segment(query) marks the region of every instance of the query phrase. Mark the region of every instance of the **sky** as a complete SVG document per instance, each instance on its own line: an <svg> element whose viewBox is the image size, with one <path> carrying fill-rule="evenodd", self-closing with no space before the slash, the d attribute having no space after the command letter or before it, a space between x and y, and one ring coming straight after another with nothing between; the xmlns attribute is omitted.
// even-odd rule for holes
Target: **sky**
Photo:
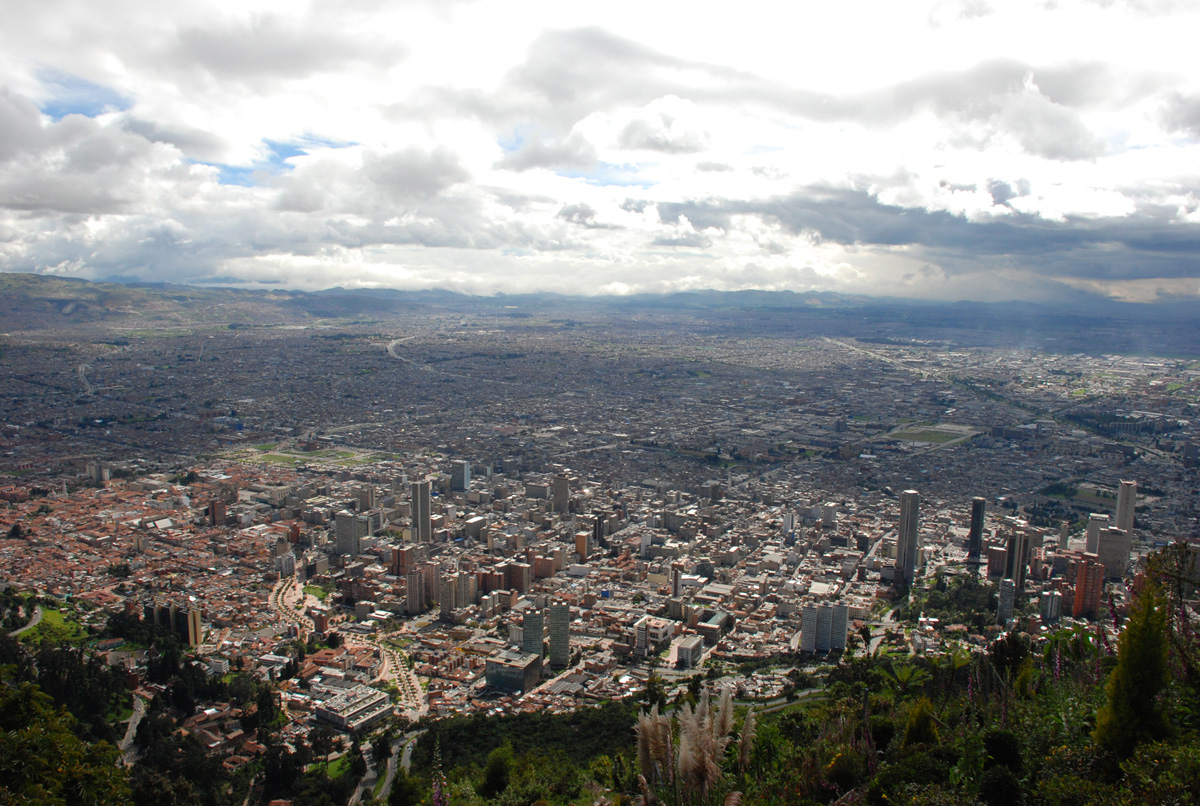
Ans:
<svg viewBox="0 0 1200 806"><path fill-rule="evenodd" d="M473 294L518 293L621 294L706 289L780 289L946 300L1193 300L1200 296L1200 70L1194 58L1200 4L1186 0L972 0L857 2L472 2L126 2L122 0L43 0L7 4L0 32L0 270L88 278L313 290L332 287L442 288Z"/></svg>

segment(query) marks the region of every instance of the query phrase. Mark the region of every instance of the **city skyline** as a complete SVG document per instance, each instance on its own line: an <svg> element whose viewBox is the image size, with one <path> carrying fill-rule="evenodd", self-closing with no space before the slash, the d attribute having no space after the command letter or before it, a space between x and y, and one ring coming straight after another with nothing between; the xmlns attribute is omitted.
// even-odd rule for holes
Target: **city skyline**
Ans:
<svg viewBox="0 0 1200 806"><path fill-rule="evenodd" d="M443 288L470 293L549 291L591 294L758 288L939 299L1052 300L1080 294L1130 301L1195 299L1200 292L1196 263L1200 216L1195 166L1200 132L1200 86L1187 60L1196 11L1163 3L876 4L852 9L748 6L732 21L715 7L608 6L602 14L547 4L514 16L510 6L483 2L381 8L363 3L332 11L260 3L151 8L63 3L17 8L5 32L0 84L0 268L68 276L305 289L344 287Z"/></svg>

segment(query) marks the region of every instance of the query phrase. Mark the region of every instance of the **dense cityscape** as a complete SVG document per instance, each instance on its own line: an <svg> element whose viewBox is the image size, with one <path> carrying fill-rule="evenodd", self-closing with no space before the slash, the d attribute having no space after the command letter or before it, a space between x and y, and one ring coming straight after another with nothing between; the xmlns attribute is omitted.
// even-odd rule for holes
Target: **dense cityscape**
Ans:
<svg viewBox="0 0 1200 806"><path fill-rule="evenodd" d="M373 733L392 747L361 773L362 792L386 800L415 728L466 715L565 713L645 696L649 686L674 699L700 675L741 703L778 708L844 659L887 652L918 658L983 651L1011 631L1041 642L1071 625L1113 634L1149 551L1200 538L1200 504L1196 497L1200 368L1194 357L1046 352L975 344L970 335L939 331L920 339L747 333L746 319L652 310L617 320L579 300L550 312L458 302L410 311L245 326L117 311L88 321L10 331L3 336L0 578L9 594L29 596L12 633L30 645L67 639L120 673L135 706L118 744L131 764L141 751L133 740L144 708L172 690L153 670L158 653L143 639L113 631L114 616L175 635L193 666L218 681L246 673L261 682L278 720L271 740L296 749L325 728L346 757ZM173 721L258 791L266 745L229 701L199 699ZM942 590L948 584L986 586L983 609L956 618L921 606L921 591Z"/></svg>

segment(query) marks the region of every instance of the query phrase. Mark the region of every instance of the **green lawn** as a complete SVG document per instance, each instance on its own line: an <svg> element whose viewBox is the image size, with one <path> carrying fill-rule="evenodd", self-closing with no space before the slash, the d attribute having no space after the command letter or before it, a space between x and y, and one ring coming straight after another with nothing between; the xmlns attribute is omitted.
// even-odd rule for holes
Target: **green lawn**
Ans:
<svg viewBox="0 0 1200 806"><path fill-rule="evenodd" d="M86 638L86 634L78 622L67 620L59 610L51 609L44 609L42 619L36 627L23 633L19 637L22 642L36 645L46 641L53 643L65 643L76 644L82 642Z"/></svg>
<svg viewBox="0 0 1200 806"><path fill-rule="evenodd" d="M298 461L297 457L274 453L267 453L259 457L261 461L274 464L287 465L293 465Z"/></svg>
<svg viewBox="0 0 1200 806"><path fill-rule="evenodd" d="M324 603L330 592L327 590L318 586L312 585L306 585L303 589L305 593L314 596Z"/></svg>
<svg viewBox="0 0 1200 806"><path fill-rule="evenodd" d="M909 441L936 443L945 443L968 436L967 434L934 430L913 430L896 432L890 435L892 438Z"/></svg>

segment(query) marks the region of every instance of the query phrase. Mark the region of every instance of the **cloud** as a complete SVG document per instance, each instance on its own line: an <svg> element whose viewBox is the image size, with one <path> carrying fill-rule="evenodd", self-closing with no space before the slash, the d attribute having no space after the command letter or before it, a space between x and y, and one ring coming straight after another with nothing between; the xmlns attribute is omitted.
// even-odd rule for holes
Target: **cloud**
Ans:
<svg viewBox="0 0 1200 806"><path fill-rule="evenodd" d="M218 80L261 87L276 81L301 79L361 62L389 65L404 58L407 49L395 43L385 45L373 40L343 35L337 28L323 25L319 19L290 19L274 14L255 14L246 19L228 19L180 28L167 50L167 61L184 70L197 69Z"/></svg>
<svg viewBox="0 0 1200 806"><path fill-rule="evenodd" d="M668 96L657 100L646 107L624 127L619 137L619 143L623 148L652 150L672 154L688 154L703 151L709 138L708 133L693 120L695 113L694 104L674 96Z"/></svg>
<svg viewBox="0 0 1200 806"><path fill-rule="evenodd" d="M1200 276L1200 185L1200 87L1186 54L1200 14L1184 4L1147 10L1133 4L930 2L918 8L814 6L798 47L779 47L798 36L763 6L739 11L756 37L730 37L727 21L648 6L606 8L601 18L569 5L551 4L518 15L494 0L457 4L352 2L333 9L246 4L104 5L58 0L20 6L0 33L0 266L11 269L196 281L225 278L311 287L327 284L439 285L472 291L787 287L992 298L1047 295L1075 288L1126 296L1179 293ZM854 32L852 49L829 31Z"/></svg>
<svg viewBox="0 0 1200 806"><path fill-rule="evenodd" d="M597 220L597 211L585 202L565 206L556 214L558 219L590 229L616 229L615 225L603 223Z"/></svg>
<svg viewBox="0 0 1200 806"><path fill-rule="evenodd" d="M580 134L573 132L566 137L560 139L544 140L536 137L526 141L506 155L497 163L496 167L516 171L524 171L536 168L563 169L589 169L597 163L597 154L595 148Z"/></svg>

